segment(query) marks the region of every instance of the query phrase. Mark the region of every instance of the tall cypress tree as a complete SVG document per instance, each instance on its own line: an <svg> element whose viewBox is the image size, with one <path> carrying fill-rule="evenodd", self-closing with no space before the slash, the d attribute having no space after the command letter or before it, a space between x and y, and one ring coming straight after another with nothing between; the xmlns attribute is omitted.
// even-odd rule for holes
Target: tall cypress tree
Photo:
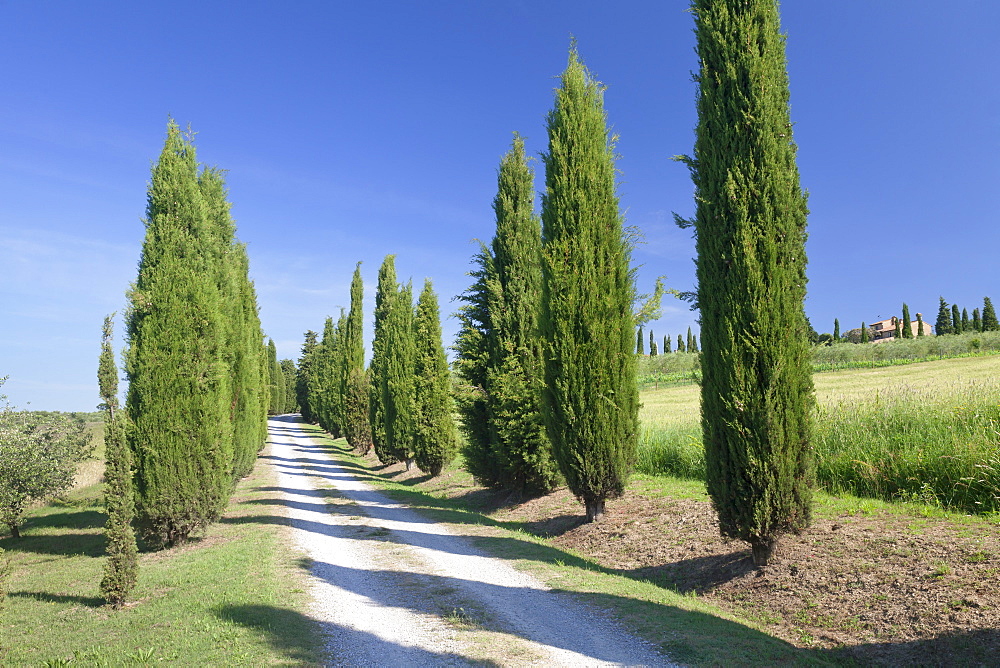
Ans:
<svg viewBox="0 0 1000 668"><path fill-rule="evenodd" d="M398 296L394 259L395 255L387 255L379 269L375 300L373 352L369 370L371 384L369 412L373 446L377 457L384 464L391 464L400 460L394 454L386 433L386 415L385 398L388 393L386 369L391 351L389 340L388 325L389 315Z"/></svg>
<svg viewBox="0 0 1000 668"><path fill-rule="evenodd" d="M388 355L384 372L385 376L383 403L385 407L385 426L386 442L396 460L405 462L408 471L414 465L415 405L415 381L414 376L416 347L414 325L414 312L411 283L399 288L388 315L386 326Z"/></svg>
<svg viewBox="0 0 1000 668"><path fill-rule="evenodd" d="M415 332L414 389L414 425L413 448L416 463L419 468L433 476L439 475L443 468L457 455L457 437L453 414L450 372L443 345L437 297L428 278L418 299L414 328Z"/></svg>
<svg viewBox="0 0 1000 668"><path fill-rule="evenodd" d="M115 364L112 346L113 329L112 316L106 316L103 328L102 350L99 359L98 378L105 416L105 445L106 457L105 480L105 504L107 515L105 530L108 559L105 564L103 577L100 584L101 595L115 608L119 608L124 604L136 585L138 569L138 553L135 534L131 525L134 515L135 506L131 450L126 444L124 415L118 409L118 372Z"/></svg>
<svg viewBox="0 0 1000 668"><path fill-rule="evenodd" d="M316 423L325 430L330 431L329 410L330 398L328 389L331 372L330 367L330 361L336 336L335 326L332 317L328 316L325 321L323 331L313 354L312 365L308 378L309 404Z"/></svg>
<svg viewBox="0 0 1000 668"><path fill-rule="evenodd" d="M722 535L750 542L756 564L766 565L778 536L809 524L814 470L810 442L810 409L814 401L804 309L806 198L799 185L788 105L788 82L776 0L693 0L700 65L698 105L699 118L694 155L688 162L696 188L697 297L701 315L702 349L702 410L708 489L719 516Z"/></svg>
<svg viewBox="0 0 1000 668"><path fill-rule="evenodd" d="M839 343L841 339L840 326L839 319L835 318L834 325L833 336L833 340L835 343Z"/></svg>
<svg viewBox="0 0 1000 668"><path fill-rule="evenodd" d="M285 391L284 384L284 376L277 358L276 344L274 343L273 339L269 339L267 347L270 397L268 414L275 415L280 413L284 404Z"/></svg>
<svg viewBox="0 0 1000 668"><path fill-rule="evenodd" d="M974 330L979 332L983 331L982 325L982 321L980 316L980 312L978 308L974 308L972 316L972 326Z"/></svg>
<svg viewBox="0 0 1000 668"><path fill-rule="evenodd" d="M358 451L365 453L371 448L371 428L369 420L369 399L368 395L369 381L364 365L363 322L363 282L358 261L351 283L351 302L344 335L344 352L345 368L343 400L344 430L349 444Z"/></svg>
<svg viewBox="0 0 1000 668"><path fill-rule="evenodd" d="M641 355L645 355L645 344L643 328L642 326L639 326L637 331L636 348L636 354Z"/></svg>
<svg viewBox="0 0 1000 668"><path fill-rule="evenodd" d="M677 352L686 352L685 344L682 335L678 334L677 339Z"/></svg>
<svg viewBox="0 0 1000 668"><path fill-rule="evenodd" d="M671 353L671 340L668 335L664 335L663 340L663 346L664 354Z"/></svg>
<svg viewBox="0 0 1000 668"><path fill-rule="evenodd" d="M939 311L936 322L935 328L938 335L954 333L949 307L946 301L940 296Z"/></svg>
<svg viewBox="0 0 1000 668"><path fill-rule="evenodd" d="M953 304L951 307L952 328L955 334L961 334L963 331L961 316L957 304Z"/></svg>
<svg viewBox="0 0 1000 668"><path fill-rule="evenodd" d="M1000 323L998 321L994 307L989 297L984 297L984 304L982 314L982 331L995 331L1000 330Z"/></svg>
<svg viewBox="0 0 1000 668"><path fill-rule="evenodd" d="M861 335L860 339L861 343L868 343L870 340L870 331L865 322L862 322L860 332ZM897 324L897 339L898 337L898 322Z"/></svg>
<svg viewBox="0 0 1000 668"><path fill-rule="evenodd" d="M963 332L971 330L971 325L969 315L967 309L963 308L961 316L961 326Z"/></svg>
<svg viewBox="0 0 1000 668"><path fill-rule="evenodd" d="M302 417L305 422L312 423L316 420L312 406L312 398L310 394L310 377L313 372L314 353L318 344L316 331L308 330L305 334L297 369L296 388L297 401L300 408Z"/></svg>
<svg viewBox="0 0 1000 668"><path fill-rule="evenodd" d="M135 458L138 508L143 527L152 538L168 545L180 541L218 517L231 491L233 455L229 417L230 392L224 300L219 288L217 247L200 187L195 149L171 119L164 148L152 172L145 220L146 232L137 279L129 294L130 304L126 319L129 345L126 356L129 385L126 408L131 423L127 440Z"/></svg>
<svg viewBox="0 0 1000 668"><path fill-rule="evenodd" d="M632 339L635 323L632 308L635 292L630 264L631 248L623 230L616 191L613 142L608 133L602 86L594 80L580 61L574 43L556 95L555 107L547 116L548 150L543 154L546 187L542 197L543 285L541 328L545 349L544 419L557 460L571 491L585 502L587 518L592 522L603 516L606 499L621 496L637 451L638 397Z"/></svg>
<svg viewBox="0 0 1000 668"><path fill-rule="evenodd" d="M694 352L695 350L693 343L691 327L688 327L686 335L686 350L689 352Z"/></svg>
<svg viewBox="0 0 1000 668"><path fill-rule="evenodd" d="M894 337L897 341L902 338L901 327L901 321L899 318L893 317L894 331Z"/></svg>
<svg viewBox="0 0 1000 668"><path fill-rule="evenodd" d="M917 337L921 337L925 335L924 326L921 313L916 313L917 321Z"/></svg>
<svg viewBox="0 0 1000 668"><path fill-rule="evenodd" d="M903 302L902 309L902 319L901 328L902 338L907 339L913 338L912 324L911 324L909 308L907 304Z"/></svg>
<svg viewBox="0 0 1000 668"><path fill-rule="evenodd" d="M297 371L294 360L288 359L283 359L278 361L282 372L284 383L284 394L281 412L286 414L297 412L297 401L295 391L295 382Z"/></svg>

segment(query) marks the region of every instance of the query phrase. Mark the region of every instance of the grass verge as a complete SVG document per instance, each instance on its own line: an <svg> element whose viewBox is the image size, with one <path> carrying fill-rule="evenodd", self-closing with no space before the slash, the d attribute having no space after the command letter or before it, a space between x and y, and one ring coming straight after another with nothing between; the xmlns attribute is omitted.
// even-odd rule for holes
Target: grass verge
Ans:
<svg viewBox="0 0 1000 668"><path fill-rule="evenodd" d="M318 665L321 658L316 627L307 614L302 571L273 524L255 519L281 515L281 508L259 503L271 494L265 489L273 485L268 468L259 466L254 474L239 483L224 517L198 538L179 548L141 554L139 580L134 602L118 612L104 606L97 591L104 563L102 484L80 488L61 500L28 513L20 539L0 538L0 546L12 560L6 601L0 605L0 665L142 665L160 661L182 666L227 665Z"/></svg>

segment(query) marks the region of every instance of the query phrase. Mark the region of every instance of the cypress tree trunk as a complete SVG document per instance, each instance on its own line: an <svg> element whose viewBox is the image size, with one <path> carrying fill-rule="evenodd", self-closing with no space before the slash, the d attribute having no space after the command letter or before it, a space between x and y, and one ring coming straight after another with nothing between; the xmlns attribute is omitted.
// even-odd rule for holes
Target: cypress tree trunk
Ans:
<svg viewBox="0 0 1000 668"><path fill-rule="evenodd" d="M788 85L783 41L775 0L695 0L693 4L700 61L697 130L694 157L688 160L696 189L697 295L701 316L702 421L706 454L707 484L724 536L750 542L756 565L766 565L779 535L805 527L810 520L814 472L810 443L810 411L813 400L806 322L804 314L806 201L799 184L788 104Z"/></svg>
<svg viewBox="0 0 1000 668"><path fill-rule="evenodd" d="M195 149L171 119L164 148L152 172L145 223L147 228L137 280L129 294L127 364L129 387L126 408L131 423L127 440L135 458L138 506L144 528L155 539L166 545L181 541L219 516L231 490L233 456L229 426L231 396L223 302L232 296L220 294L217 244L199 184Z"/></svg>
<svg viewBox="0 0 1000 668"><path fill-rule="evenodd" d="M421 470L436 477L457 453L456 431L453 416L450 371L443 345L437 297L428 278L418 300L414 326L416 347L414 369L415 386L414 393L415 398L413 451L416 464Z"/></svg>
<svg viewBox="0 0 1000 668"><path fill-rule="evenodd" d="M555 107L547 116L548 149L544 156L546 188L542 198L543 288L541 327L544 344L544 420L557 460L571 491L586 504L588 520L597 521L603 513L605 500L621 496L635 458L638 424L638 397L633 336L635 324L632 306L636 294L629 265L631 249L624 233L616 191L613 142L609 139L602 89L581 63L574 44L556 96Z"/></svg>
<svg viewBox="0 0 1000 668"><path fill-rule="evenodd" d="M369 369L371 384L369 413L373 446L377 457L384 464L391 464L399 461L391 449L386 432L386 414L385 399L388 393L386 369L391 351L387 326L390 312L397 295L396 275L393 255L387 255L380 267L376 291L374 325L373 353Z"/></svg>
<svg viewBox="0 0 1000 668"><path fill-rule="evenodd" d="M134 515L135 502L132 474L132 454L126 443L124 417L118 409L118 374L112 348L112 315L104 319L102 350L99 361L98 379L105 415L105 442L106 458L105 481L105 504L107 515L105 530L108 557L100 585L100 593L111 606L118 609L126 602L137 582L138 564L136 537L131 525Z"/></svg>

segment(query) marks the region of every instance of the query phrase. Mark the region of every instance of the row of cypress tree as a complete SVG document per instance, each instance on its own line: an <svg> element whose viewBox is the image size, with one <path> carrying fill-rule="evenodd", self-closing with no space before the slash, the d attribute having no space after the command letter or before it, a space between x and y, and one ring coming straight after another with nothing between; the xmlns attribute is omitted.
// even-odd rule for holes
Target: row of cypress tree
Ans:
<svg viewBox="0 0 1000 668"><path fill-rule="evenodd" d="M967 309L963 308L960 314L958 304L950 305L940 296L939 311L935 325L935 333L939 335L944 334L958 334L969 331L998 331L1000 327L994 307L990 298L985 296L982 311L978 308L974 308L970 319Z"/></svg>
<svg viewBox="0 0 1000 668"><path fill-rule="evenodd" d="M686 338L682 335L677 335L676 352L698 352L697 339L697 335L693 334L690 326L687 330ZM636 347L636 354L645 356L646 352L644 340L643 327L639 326L637 330ZM653 330L649 330L649 356L655 356L660 354ZM663 343L662 354L668 354L675 351L672 350L672 341L670 337L666 335L663 338Z"/></svg>
<svg viewBox="0 0 1000 668"><path fill-rule="evenodd" d="M166 141L152 174L147 196L146 231L137 279L128 293L126 367L129 385L125 408L129 422L127 442L134 459L137 510L140 526L153 541L167 545L183 541L193 532L218 518L237 480L250 472L266 435L266 415L270 402L270 371L245 247L237 241L222 170L198 167L194 145L171 118L168 124Z"/></svg>

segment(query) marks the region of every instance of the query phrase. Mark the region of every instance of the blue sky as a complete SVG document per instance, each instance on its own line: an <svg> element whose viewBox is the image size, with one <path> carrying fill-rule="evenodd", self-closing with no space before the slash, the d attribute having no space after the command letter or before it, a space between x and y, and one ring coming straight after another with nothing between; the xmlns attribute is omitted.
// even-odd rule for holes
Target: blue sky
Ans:
<svg viewBox="0 0 1000 668"><path fill-rule="evenodd" d="M77 3L48 0L2 0L0 6L0 299L0 375L11 376L3 390L19 408L90 411L99 402L95 377L102 318L124 306L124 293L137 270L149 167L161 148L168 114L195 129L200 161L225 168L240 238L248 244L265 332L276 340L280 357L297 358L303 334L346 305L353 264L363 260L369 335L375 278L384 254L396 253L399 276L433 280L446 314L458 306L449 300L466 288L475 239L490 239L497 164L518 130L534 156L545 148L544 122L572 34L589 69L607 85L606 108L619 141L620 195L627 222L642 229L647 242L635 252L641 292L659 275L682 291L693 287L693 240L671 222L671 212L692 213L692 187L685 168L669 158L691 151L695 121L693 71L697 69L691 16L680 1L499 0L477 1ZM830 331L836 316L844 329L897 313L903 301L934 319L939 295L971 310L987 295L1000 299L995 258L1000 242L1000 51L995 47L1000 5L994 0L837 0L784 0L782 12L788 47L792 110L802 183L810 192L808 313L817 331ZM653 329L659 340L696 324L686 304L669 299ZM449 343L458 325L449 317L443 327Z"/></svg>

